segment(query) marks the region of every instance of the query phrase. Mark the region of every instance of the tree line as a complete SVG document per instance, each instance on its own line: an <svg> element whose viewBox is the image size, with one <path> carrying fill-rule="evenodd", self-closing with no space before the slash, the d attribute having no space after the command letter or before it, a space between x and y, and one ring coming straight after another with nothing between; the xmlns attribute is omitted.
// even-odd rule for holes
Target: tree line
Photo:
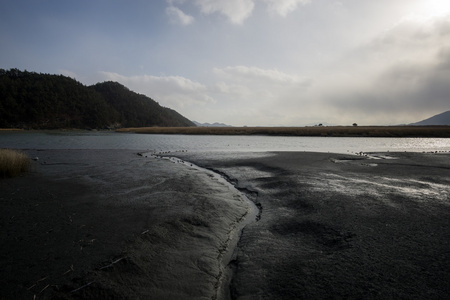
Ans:
<svg viewBox="0 0 450 300"><path fill-rule="evenodd" d="M70 128L91 129L108 129L122 127L160 126L164 127L171 126L181 127L188 126L195 126L195 124L172 109L166 108L147 96L135 93L117 82L103 82L90 86L86 86L68 76L37 73L12 69L8 70L0 69L0 128L54 129Z"/></svg>

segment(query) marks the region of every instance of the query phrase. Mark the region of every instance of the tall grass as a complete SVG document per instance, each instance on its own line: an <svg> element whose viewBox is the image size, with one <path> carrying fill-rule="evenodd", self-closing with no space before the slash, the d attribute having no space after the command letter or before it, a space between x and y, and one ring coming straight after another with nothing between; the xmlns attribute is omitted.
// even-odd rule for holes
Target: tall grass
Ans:
<svg viewBox="0 0 450 300"><path fill-rule="evenodd" d="M16 150L6 149L0 149L0 178L14 177L19 175L20 173L29 171L31 166L31 159L24 153Z"/></svg>

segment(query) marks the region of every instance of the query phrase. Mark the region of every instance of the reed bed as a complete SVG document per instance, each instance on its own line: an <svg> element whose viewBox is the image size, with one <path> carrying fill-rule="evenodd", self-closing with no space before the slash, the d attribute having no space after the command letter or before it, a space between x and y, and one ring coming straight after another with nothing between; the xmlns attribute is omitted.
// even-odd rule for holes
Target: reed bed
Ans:
<svg viewBox="0 0 450 300"><path fill-rule="evenodd" d="M118 129L117 132L129 132L149 134L176 134L199 135L263 135L286 136L319 136L342 137L450 137L450 126L325 126L319 126L315 127L154 127L126 128Z"/></svg>
<svg viewBox="0 0 450 300"><path fill-rule="evenodd" d="M17 150L5 149L0 149L0 178L5 178L18 176L21 173L29 171L31 166L31 160L26 154L22 152Z"/></svg>

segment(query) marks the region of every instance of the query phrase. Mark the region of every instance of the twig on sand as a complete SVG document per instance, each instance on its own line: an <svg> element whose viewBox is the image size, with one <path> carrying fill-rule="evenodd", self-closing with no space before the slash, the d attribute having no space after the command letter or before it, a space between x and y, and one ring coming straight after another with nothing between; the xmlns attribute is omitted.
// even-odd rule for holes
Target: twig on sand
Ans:
<svg viewBox="0 0 450 300"><path fill-rule="evenodd" d="M47 279L49 277L47 276L44 277L36 281L34 284L27 288L27 290L30 290L35 287L38 283Z"/></svg>
<svg viewBox="0 0 450 300"><path fill-rule="evenodd" d="M124 257L122 257L114 261L108 265L101 267L100 270L101 270L111 267L115 264L119 262L124 259L126 258Z"/></svg>
<svg viewBox="0 0 450 300"><path fill-rule="evenodd" d="M70 293L74 293L92 284L93 282L94 284L93 280L92 282L90 282L78 288L71 291Z"/></svg>
<svg viewBox="0 0 450 300"><path fill-rule="evenodd" d="M51 285L49 284L48 284L38 293L40 294Z"/></svg>
<svg viewBox="0 0 450 300"><path fill-rule="evenodd" d="M73 264L72 264L68 270L61 275L65 275L72 271L74 271Z"/></svg>

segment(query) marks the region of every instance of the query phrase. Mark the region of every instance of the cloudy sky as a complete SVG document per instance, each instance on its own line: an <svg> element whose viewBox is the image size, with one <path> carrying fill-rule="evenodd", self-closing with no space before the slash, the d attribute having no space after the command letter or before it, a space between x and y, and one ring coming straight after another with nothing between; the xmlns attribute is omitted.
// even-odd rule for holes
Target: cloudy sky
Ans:
<svg viewBox="0 0 450 300"><path fill-rule="evenodd" d="M233 125L299 126L319 123L341 125L356 123L363 125L388 125L415 122L450 109L450 0L161 0L0 0L0 69L17 68L35 72L67 75L87 85L110 80L119 82L136 92L147 95L162 105L176 110L191 120L202 122L221 122Z"/></svg>

